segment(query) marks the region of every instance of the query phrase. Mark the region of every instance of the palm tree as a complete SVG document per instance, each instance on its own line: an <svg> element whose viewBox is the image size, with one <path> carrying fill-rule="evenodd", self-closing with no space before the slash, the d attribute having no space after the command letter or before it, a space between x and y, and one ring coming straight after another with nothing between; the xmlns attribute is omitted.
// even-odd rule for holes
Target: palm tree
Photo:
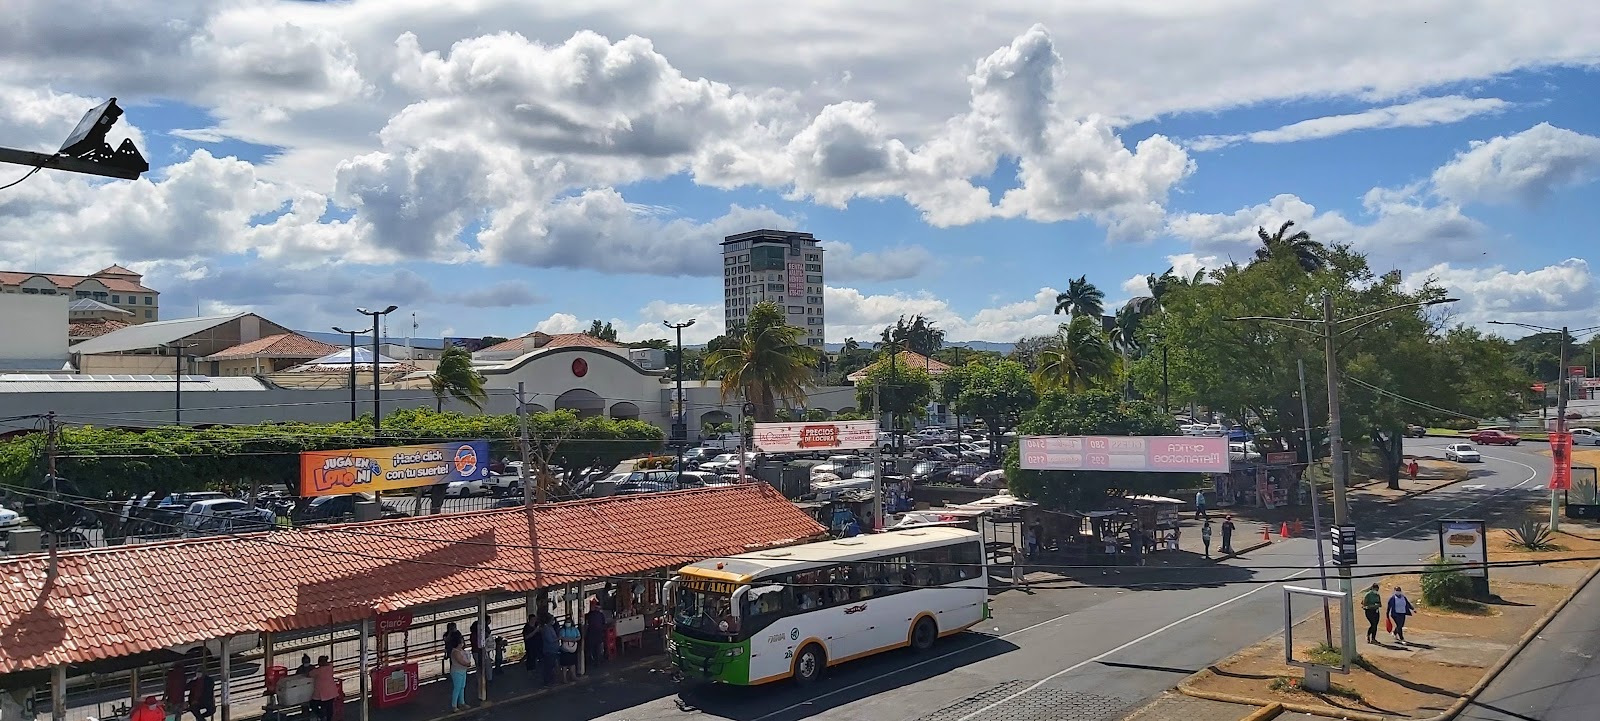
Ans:
<svg viewBox="0 0 1600 721"><path fill-rule="evenodd" d="M1174 274L1174 267L1170 267L1160 275L1146 274L1145 281L1150 294L1142 296L1135 296L1125 303L1118 313L1119 319L1123 311L1133 312L1139 319L1155 314L1163 307L1163 301L1166 295L1185 281Z"/></svg>
<svg viewBox="0 0 1600 721"><path fill-rule="evenodd" d="M895 345L922 355L930 356L943 346L946 335L945 331L936 327L935 322L931 321L919 314L915 316L908 322L905 316L901 316L894 325L886 327L882 333L879 346Z"/></svg>
<svg viewBox="0 0 1600 721"><path fill-rule="evenodd" d="M1136 310L1128 305L1124 305L1117 313L1110 334L1109 340L1112 348L1126 356L1131 354L1136 356L1141 346L1139 336L1143 318Z"/></svg>
<svg viewBox="0 0 1600 721"><path fill-rule="evenodd" d="M436 409L441 412L446 397L453 397L481 411L487 398L482 377L472 367L471 353L458 346L449 346L445 350L434 373L430 377L430 384L436 399Z"/></svg>
<svg viewBox="0 0 1600 721"><path fill-rule="evenodd" d="M1303 230L1289 234L1290 229L1296 224L1291 220L1283 223L1275 233L1269 235L1264 227L1258 227L1258 236L1263 246L1255 251L1255 260L1262 261L1285 256L1293 257L1301 269L1308 273L1313 273L1325 268L1328 262L1327 247L1312 239L1309 233Z"/></svg>
<svg viewBox="0 0 1600 721"><path fill-rule="evenodd" d="M1078 278L1070 280L1068 290L1057 295L1055 314L1068 314L1073 317L1086 316L1093 318L1097 324L1103 313L1104 293L1086 279L1086 275L1082 275Z"/></svg>
<svg viewBox="0 0 1600 721"><path fill-rule="evenodd" d="M703 363L706 378L721 379L720 395L723 403L736 396L756 405L758 422L774 420L778 398L794 400L803 398L807 387L815 383L814 367L818 364L818 352L802 343L803 329L787 325L782 309L770 300L754 305L740 335L729 337L732 343L709 353Z"/></svg>
<svg viewBox="0 0 1600 721"><path fill-rule="evenodd" d="M1058 387L1076 391L1087 389L1110 375L1115 365L1115 355L1108 343L1097 319L1078 314L1068 323L1062 324L1050 347L1039 354L1039 366L1035 373L1036 383L1045 389Z"/></svg>

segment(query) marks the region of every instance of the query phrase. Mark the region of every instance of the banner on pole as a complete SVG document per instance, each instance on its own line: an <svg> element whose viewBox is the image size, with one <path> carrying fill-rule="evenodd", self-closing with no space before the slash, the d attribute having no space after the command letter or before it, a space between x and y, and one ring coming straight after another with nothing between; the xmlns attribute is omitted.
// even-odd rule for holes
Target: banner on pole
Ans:
<svg viewBox="0 0 1600 721"><path fill-rule="evenodd" d="M1563 432L1552 432L1548 435L1553 464L1549 487L1553 490L1569 490L1571 486L1571 460L1572 434Z"/></svg>
<svg viewBox="0 0 1600 721"><path fill-rule="evenodd" d="M840 450L863 450L875 447L878 437L877 421L860 421L807 422L799 423L757 423L754 427L754 445L762 451L772 453L810 452Z"/></svg>

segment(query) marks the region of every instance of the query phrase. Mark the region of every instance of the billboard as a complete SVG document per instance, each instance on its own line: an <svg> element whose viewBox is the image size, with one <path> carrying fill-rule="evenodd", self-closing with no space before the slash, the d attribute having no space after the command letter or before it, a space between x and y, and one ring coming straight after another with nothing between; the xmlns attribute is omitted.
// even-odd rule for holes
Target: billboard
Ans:
<svg viewBox="0 0 1600 721"><path fill-rule="evenodd" d="M878 431L876 420L861 421L810 422L794 423L754 423L754 445L762 451L772 453L806 452L871 449L877 445Z"/></svg>
<svg viewBox="0 0 1600 721"><path fill-rule="evenodd" d="M1028 470L1087 470L1141 472L1184 472L1229 473L1231 465L1227 438L1178 436L1023 436L1021 452L1021 468Z"/></svg>
<svg viewBox="0 0 1600 721"><path fill-rule="evenodd" d="M787 263L787 280L788 294L793 295L803 295L805 292L805 276L802 263L794 262Z"/></svg>
<svg viewBox="0 0 1600 721"><path fill-rule="evenodd" d="M301 452L300 457L301 474L300 491L302 496L335 495L356 492L374 492L486 478L490 475L488 441L474 440L444 443L390 447Z"/></svg>
<svg viewBox="0 0 1600 721"><path fill-rule="evenodd" d="M445 347L456 347L461 348L469 352L476 352L483 349L487 346L481 337L472 338L460 337L446 337L443 340Z"/></svg>
<svg viewBox="0 0 1600 721"><path fill-rule="evenodd" d="M1484 521L1480 520L1454 519L1443 519L1438 522L1439 544L1441 558L1461 564L1463 573L1468 576L1485 577L1487 572L1486 529Z"/></svg>

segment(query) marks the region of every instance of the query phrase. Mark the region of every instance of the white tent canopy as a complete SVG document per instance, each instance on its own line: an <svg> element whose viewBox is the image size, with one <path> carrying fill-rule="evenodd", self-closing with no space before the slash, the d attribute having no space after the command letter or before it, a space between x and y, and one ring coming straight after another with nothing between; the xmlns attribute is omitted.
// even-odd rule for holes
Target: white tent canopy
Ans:
<svg viewBox="0 0 1600 721"><path fill-rule="evenodd" d="M351 349L347 348L308 362L303 366L345 366L353 364L360 365L371 365L373 356L371 349L360 347L356 347L353 354ZM379 365L401 365L400 361L389 358L380 354L378 358Z"/></svg>

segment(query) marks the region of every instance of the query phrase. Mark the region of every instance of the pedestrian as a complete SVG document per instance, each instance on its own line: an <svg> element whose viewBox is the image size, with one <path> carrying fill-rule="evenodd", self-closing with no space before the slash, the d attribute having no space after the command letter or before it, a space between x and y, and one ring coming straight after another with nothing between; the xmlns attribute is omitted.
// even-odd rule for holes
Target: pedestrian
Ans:
<svg viewBox="0 0 1600 721"><path fill-rule="evenodd" d="M179 721L186 709L185 696L187 688L187 678L183 663L175 663L169 670L165 678L163 703L169 721Z"/></svg>
<svg viewBox="0 0 1600 721"><path fill-rule="evenodd" d="M493 641L494 649L494 661L493 668L497 671L504 664L508 643L503 636L496 636ZM491 680L493 675L499 675L496 673L491 675Z"/></svg>
<svg viewBox="0 0 1600 721"><path fill-rule="evenodd" d="M1213 534L1211 522L1207 520L1203 522L1201 530L1201 536L1203 547L1204 556L1207 558L1211 557L1209 551Z"/></svg>
<svg viewBox="0 0 1600 721"><path fill-rule="evenodd" d="M215 681L202 667L188 685L188 710L194 717L196 721L207 721L216 714L215 691Z"/></svg>
<svg viewBox="0 0 1600 721"><path fill-rule="evenodd" d="M560 646L559 657L562 681L567 682L577 681L577 666L582 636L579 626L569 621L563 624L557 633Z"/></svg>
<svg viewBox="0 0 1600 721"><path fill-rule="evenodd" d="M1378 583L1374 582L1370 586L1363 597L1362 606L1368 622L1367 639L1368 643L1376 644L1382 601Z"/></svg>
<svg viewBox="0 0 1600 721"><path fill-rule="evenodd" d="M339 698L340 694L338 681L335 675L335 669L327 655L319 656L318 661L311 674L313 685L312 699L313 707L321 721L332 721L334 705Z"/></svg>
<svg viewBox="0 0 1600 721"><path fill-rule="evenodd" d="M465 699L465 692L468 673L473 667L472 657L466 648L462 645L456 645L450 652L450 663L449 674L451 691L450 702L450 711L454 712L467 706Z"/></svg>
<svg viewBox="0 0 1600 721"><path fill-rule="evenodd" d="M541 612L540 619L540 661L543 683L547 686L554 685L559 667L559 641L553 618L546 612Z"/></svg>
<svg viewBox="0 0 1600 721"><path fill-rule="evenodd" d="M591 666L599 664L605 658L605 644L610 623L598 597L590 600L590 608L585 617L585 634L588 662Z"/></svg>
<svg viewBox="0 0 1600 721"><path fill-rule="evenodd" d="M1179 539L1177 529L1169 529L1166 534L1166 550L1170 552L1174 552L1178 550L1178 543Z"/></svg>
<svg viewBox="0 0 1600 721"><path fill-rule="evenodd" d="M1419 469L1419 464L1415 459L1411 459L1407 467L1410 479L1413 481L1417 480Z"/></svg>
<svg viewBox="0 0 1600 721"><path fill-rule="evenodd" d="M1033 528L1030 526L1024 530L1024 550L1028 558L1033 558L1037 555L1038 547L1038 539Z"/></svg>
<svg viewBox="0 0 1600 721"><path fill-rule="evenodd" d="M490 650L487 633L480 621L475 620L469 628L469 648L473 657L473 665L479 673L485 674L485 681L491 681L493 676L491 664Z"/></svg>
<svg viewBox="0 0 1600 721"><path fill-rule="evenodd" d="M541 653L540 648L539 627L535 616L529 616L526 620L521 632L523 643L525 669L531 673L536 670Z"/></svg>
<svg viewBox="0 0 1600 721"><path fill-rule="evenodd" d="M1200 519L1207 519L1207 514L1204 490L1199 490L1195 495L1196 516Z"/></svg>
<svg viewBox="0 0 1600 721"><path fill-rule="evenodd" d="M1221 548L1221 553L1225 555L1235 553L1231 543L1235 528L1231 515L1225 517L1224 521L1221 526L1222 537Z"/></svg>
<svg viewBox="0 0 1600 721"><path fill-rule="evenodd" d="M464 638L462 634L458 629L456 623L451 622L447 624L444 636L444 645L447 662L450 654L456 647L461 646L464 642Z"/></svg>
<svg viewBox="0 0 1600 721"><path fill-rule="evenodd" d="M1389 599L1387 609L1388 615L1393 624L1393 633L1397 641L1402 644L1406 643L1404 631L1405 623L1409 616L1415 614L1415 608L1399 586L1395 586L1393 593Z"/></svg>
<svg viewBox="0 0 1600 721"><path fill-rule="evenodd" d="M166 715L159 698L152 695L146 697L142 703L132 711L129 721L165 721Z"/></svg>

